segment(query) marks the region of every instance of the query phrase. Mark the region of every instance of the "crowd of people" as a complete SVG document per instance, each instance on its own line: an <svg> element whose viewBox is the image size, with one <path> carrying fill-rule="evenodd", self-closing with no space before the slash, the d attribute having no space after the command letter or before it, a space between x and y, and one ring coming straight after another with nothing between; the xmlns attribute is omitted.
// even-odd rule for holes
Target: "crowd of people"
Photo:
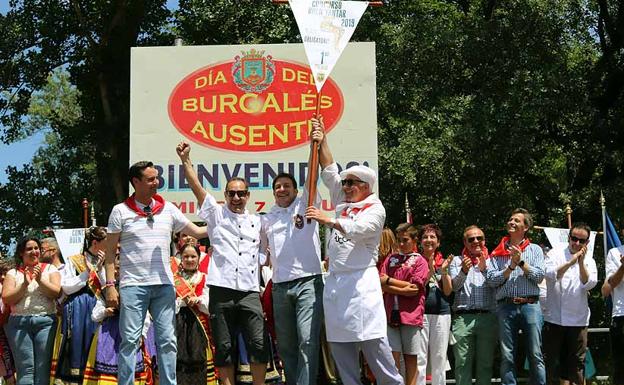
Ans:
<svg viewBox="0 0 624 385"><path fill-rule="evenodd" d="M250 194L248 182L235 176L227 182L222 200L202 187L190 158L190 145L183 142L176 147L188 184L201 206L198 215L206 224L200 228L157 193L158 173L150 161L132 164L128 176L135 193L111 210L107 227L91 227L86 233L84 253L62 258L56 240L26 237L17 244L14 267L1 262L4 329L0 328L0 375L17 385L70 384L197 384L278 383L310 385L338 379L345 385L362 384L362 377L380 384L425 384L428 374L433 385L444 385L449 367L447 347L451 344L457 384L490 384L494 375L494 352L500 347L500 376L502 384L516 384L516 357L520 336L524 341L531 384L583 384L589 319L588 292L597 285L596 263L586 254L591 228L580 222L571 227L566 247L546 253L527 236L533 224L529 211L519 208L512 211L506 225L507 233L490 252L483 231L476 225L468 225L463 232L463 251L446 257L440 251L443 231L436 225L401 224L393 231L385 227L385 206L373 192L378 177L372 169L359 165L340 171L329 148L322 117L312 119L311 140L317 144L322 181L329 189L335 215L330 216L319 209L320 195L308 206L308 183L300 196L296 179L286 172L273 178L274 207L264 215L252 214L245 208ZM624 339L624 248L610 250L602 293L613 297L612 343L616 346ZM624 369L615 364L614 384L624 384ZM319 230L327 230L324 258ZM200 247L197 240L208 237L211 248ZM614 361L624 354L614 349ZM545 281L546 296L539 291Z"/></svg>

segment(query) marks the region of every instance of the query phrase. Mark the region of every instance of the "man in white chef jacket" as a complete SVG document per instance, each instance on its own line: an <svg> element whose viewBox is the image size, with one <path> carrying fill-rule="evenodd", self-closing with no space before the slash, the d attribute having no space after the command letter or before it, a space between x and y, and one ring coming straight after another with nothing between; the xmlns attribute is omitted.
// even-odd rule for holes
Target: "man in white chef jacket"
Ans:
<svg viewBox="0 0 624 385"><path fill-rule="evenodd" d="M306 217L311 218L332 229L328 242L329 272L324 288L323 301L327 338L343 384L348 385L360 384L359 351L362 351L379 385L404 384L403 380L395 365L387 339L387 324L381 288L376 267L378 245L385 220L385 210L381 202L372 191L377 177L373 170L365 166L353 166L339 173L326 139L321 118L313 121L312 139L319 142L319 161L322 168L321 178L330 191L332 203L336 208L336 218L329 218L313 205L306 210Z"/></svg>

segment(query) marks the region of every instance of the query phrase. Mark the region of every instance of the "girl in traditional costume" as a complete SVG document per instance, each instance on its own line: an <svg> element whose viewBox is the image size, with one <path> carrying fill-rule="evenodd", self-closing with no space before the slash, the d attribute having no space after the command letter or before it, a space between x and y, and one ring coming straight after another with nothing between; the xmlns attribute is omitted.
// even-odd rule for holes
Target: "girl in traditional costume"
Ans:
<svg viewBox="0 0 624 385"><path fill-rule="evenodd" d="M58 297L60 290L60 275L53 265L39 262L40 250L40 242L37 238L28 237L19 242L16 249L17 268L9 270L5 278L2 294L3 301L10 306L11 313L5 326L5 330L12 353L16 363L18 385L48 385L50 377L50 366L54 341L54 334L56 323L56 307L54 299Z"/></svg>
<svg viewBox="0 0 624 385"><path fill-rule="evenodd" d="M181 253L185 245L190 244L194 246L198 246L200 251L200 256L198 264L198 270L203 273L207 274L209 261L212 253L212 246L208 246L208 247L200 245L198 239L191 235L180 232L176 234L174 239L175 245L175 254L172 260L172 268L174 273L177 271L181 262Z"/></svg>
<svg viewBox="0 0 624 385"><path fill-rule="evenodd" d="M91 227L86 231L85 240L88 247L83 254L79 254L69 257L69 262L75 267L76 275L71 276L65 275L62 279L61 284L63 292L67 297L63 305L60 325L57 329L52 367L51 385L56 378L70 384L82 384L87 359L93 337L98 324L90 316L96 304L97 297L101 295L102 282L106 282L103 269L106 232L105 227Z"/></svg>
<svg viewBox="0 0 624 385"><path fill-rule="evenodd" d="M175 273L174 279L176 288L176 318L177 350L177 384L182 385L217 384L215 374L212 351L210 344L210 334L208 314L208 286L206 282L206 274L198 270L198 264L201 253L198 247L192 243L187 243L180 248L180 254L181 260L180 267Z"/></svg>
<svg viewBox="0 0 624 385"><path fill-rule="evenodd" d="M84 373L83 385L114 385L118 383L117 377L118 369L118 356L121 339L119 331L119 311L114 308L106 307L105 301L100 294L91 314L92 321L101 324L97 329L91 344ZM153 373L152 362L155 362L155 350L153 331L151 324L151 318L149 314L145 319L143 330L143 344L137 352L134 385L152 385L158 383ZM115 265L115 275L118 280L119 261L117 257Z"/></svg>

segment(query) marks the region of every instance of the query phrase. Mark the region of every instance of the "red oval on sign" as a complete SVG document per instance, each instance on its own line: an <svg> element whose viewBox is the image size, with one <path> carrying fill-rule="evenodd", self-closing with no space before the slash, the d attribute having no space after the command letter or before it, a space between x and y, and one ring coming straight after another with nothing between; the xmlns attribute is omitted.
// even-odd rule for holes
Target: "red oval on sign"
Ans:
<svg viewBox="0 0 624 385"><path fill-rule="evenodd" d="M256 152L286 149L309 143L309 120L316 111L317 97L315 84L308 66L294 62L276 59L253 50L241 57L237 56L233 61L211 65L193 72L177 84L170 96L168 106L170 120L178 130L191 141L210 147L231 151ZM326 132L332 130L341 118L344 106L342 92L330 77L324 84L321 97L321 113L324 118Z"/></svg>

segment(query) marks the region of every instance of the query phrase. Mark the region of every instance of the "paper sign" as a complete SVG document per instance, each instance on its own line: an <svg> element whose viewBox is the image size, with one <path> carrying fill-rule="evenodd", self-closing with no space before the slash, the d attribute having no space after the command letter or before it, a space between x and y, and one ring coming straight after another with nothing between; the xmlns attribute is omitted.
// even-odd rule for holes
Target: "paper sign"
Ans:
<svg viewBox="0 0 624 385"><path fill-rule="evenodd" d="M565 228L556 228L544 227L544 231L553 249L562 248L568 247L568 243L569 229ZM587 249L586 258L593 258L594 247L595 245L596 232L592 231L590 234L589 243Z"/></svg>
<svg viewBox="0 0 624 385"><path fill-rule="evenodd" d="M290 5L296 20L303 42L310 67L313 74L316 87L319 93L354 32L364 12L368 6L368 2L360 1L334 1L312 0L290 0Z"/></svg>
<svg viewBox="0 0 624 385"><path fill-rule="evenodd" d="M54 235L57 241L66 266L75 276L76 270L69 257L82 253L84 244L85 232L85 228L78 228L74 229L54 229Z"/></svg>

